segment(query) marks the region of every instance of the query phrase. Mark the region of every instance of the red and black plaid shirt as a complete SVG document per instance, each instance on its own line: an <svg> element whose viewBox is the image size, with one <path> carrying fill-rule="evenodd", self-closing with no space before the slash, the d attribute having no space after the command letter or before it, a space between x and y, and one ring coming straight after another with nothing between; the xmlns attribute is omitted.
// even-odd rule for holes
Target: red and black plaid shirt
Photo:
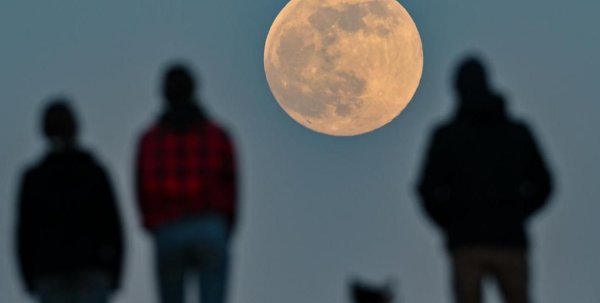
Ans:
<svg viewBox="0 0 600 303"><path fill-rule="evenodd" d="M203 121L184 131L176 131L157 124L150 129L143 135L138 148L137 169L137 194L145 228L154 230L163 224L177 220L189 215L199 214L205 212L217 212L223 214L233 224L236 212L236 174L234 149L226 133L211 121Z"/></svg>

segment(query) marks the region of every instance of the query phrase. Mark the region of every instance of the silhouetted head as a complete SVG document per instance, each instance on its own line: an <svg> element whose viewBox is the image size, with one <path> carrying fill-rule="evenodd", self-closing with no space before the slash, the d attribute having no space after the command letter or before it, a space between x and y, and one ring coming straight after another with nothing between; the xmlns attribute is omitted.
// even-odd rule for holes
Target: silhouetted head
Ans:
<svg viewBox="0 0 600 303"><path fill-rule="evenodd" d="M74 113L69 104L69 102L66 98L62 97L53 99L46 107L43 114L42 129L44 135L49 141L63 144L70 144L75 142L78 131L78 125Z"/></svg>
<svg viewBox="0 0 600 303"><path fill-rule="evenodd" d="M168 107L176 107L192 103L195 95L196 85L192 72L183 64L177 63L168 67L164 75L163 82L163 95L166 101Z"/></svg>
<svg viewBox="0 0 600 303"><path fill-rule="evenodd" d="M481 59L475 56L468 56L459 63L455 77L455 89L462 98L469 98L475 96L480 96L489 93L489 86L487 73L484 65Z"/></svg>
<svg viewBox="0 0 600 303"><path fill-rule="evenodd" d="M495 123L504 119L506 114L505 109L505 103L503 98L491 88L485 66L482 60L476 56L468 56L459 63L457 69L455 76L455 88L458 94L458 118L462 120L486 124Z"/></svg>

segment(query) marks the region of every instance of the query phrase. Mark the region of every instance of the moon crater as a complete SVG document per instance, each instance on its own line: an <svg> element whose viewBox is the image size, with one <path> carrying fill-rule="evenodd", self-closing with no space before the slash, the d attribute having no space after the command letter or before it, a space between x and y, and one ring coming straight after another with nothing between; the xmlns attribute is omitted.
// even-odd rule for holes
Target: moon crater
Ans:
<svg viewBox="0 0 600 303"><path fill-rule="evenodd" d="M332 135L349 136L369 132L390 122L404 109L416 91L421 76L423 61L421 42L416 26L404 8L394 0L292 0L281 12L274 22L268 34L265 50L264 63L269 85L277 101L294 120L315 131Z"/></svg>

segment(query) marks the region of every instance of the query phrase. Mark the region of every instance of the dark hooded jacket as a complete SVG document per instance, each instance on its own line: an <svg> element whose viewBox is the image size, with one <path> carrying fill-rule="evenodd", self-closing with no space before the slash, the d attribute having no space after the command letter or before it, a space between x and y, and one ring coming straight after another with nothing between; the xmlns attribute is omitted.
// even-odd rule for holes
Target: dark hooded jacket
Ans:
<svg viewBox="0 0 600 303"><path fill-rule="evenodd" d="M19 263L24 283L28 291L33 292L35 279L43 276L84 271L99 271L109 274L114 289L120 285L123 245L121 223L113 190L104 170L89 153L77 150L61 152L51 152L38 163L26 171L22 180L18 200L17 242Z"/></svg>
<svg viewBox="0 0 600 303"><path fill-rule="evenodd" d="M549 173L533 137L525 124L511 119L507 116L502 97L490 93L478 96L475 100L463 100L455 118L437 128L430 143L418 189L425 211L443 231L450 249L471 245L527 247L528 242L525 230L525 225L528 218L545 204L551 191L551 182Z"/></svg>

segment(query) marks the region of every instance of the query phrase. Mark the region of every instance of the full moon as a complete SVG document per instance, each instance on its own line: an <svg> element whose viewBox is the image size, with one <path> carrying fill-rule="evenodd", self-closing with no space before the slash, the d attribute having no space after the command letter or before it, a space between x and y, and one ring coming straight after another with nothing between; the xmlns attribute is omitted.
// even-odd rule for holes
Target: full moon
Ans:
<svg viewBox="0 0 600 303"><path fill-rule="evenodd" d="M384 126L400 114L411 100L419 84L423 66L423 54L421 41L416 25L406 10L396 0L292 0L283 9L274 21L267 36L264 54L264 65L268 83L275 98L288 115L305 127L321 133L338 136L350 136L363 134Z"/></svg>

